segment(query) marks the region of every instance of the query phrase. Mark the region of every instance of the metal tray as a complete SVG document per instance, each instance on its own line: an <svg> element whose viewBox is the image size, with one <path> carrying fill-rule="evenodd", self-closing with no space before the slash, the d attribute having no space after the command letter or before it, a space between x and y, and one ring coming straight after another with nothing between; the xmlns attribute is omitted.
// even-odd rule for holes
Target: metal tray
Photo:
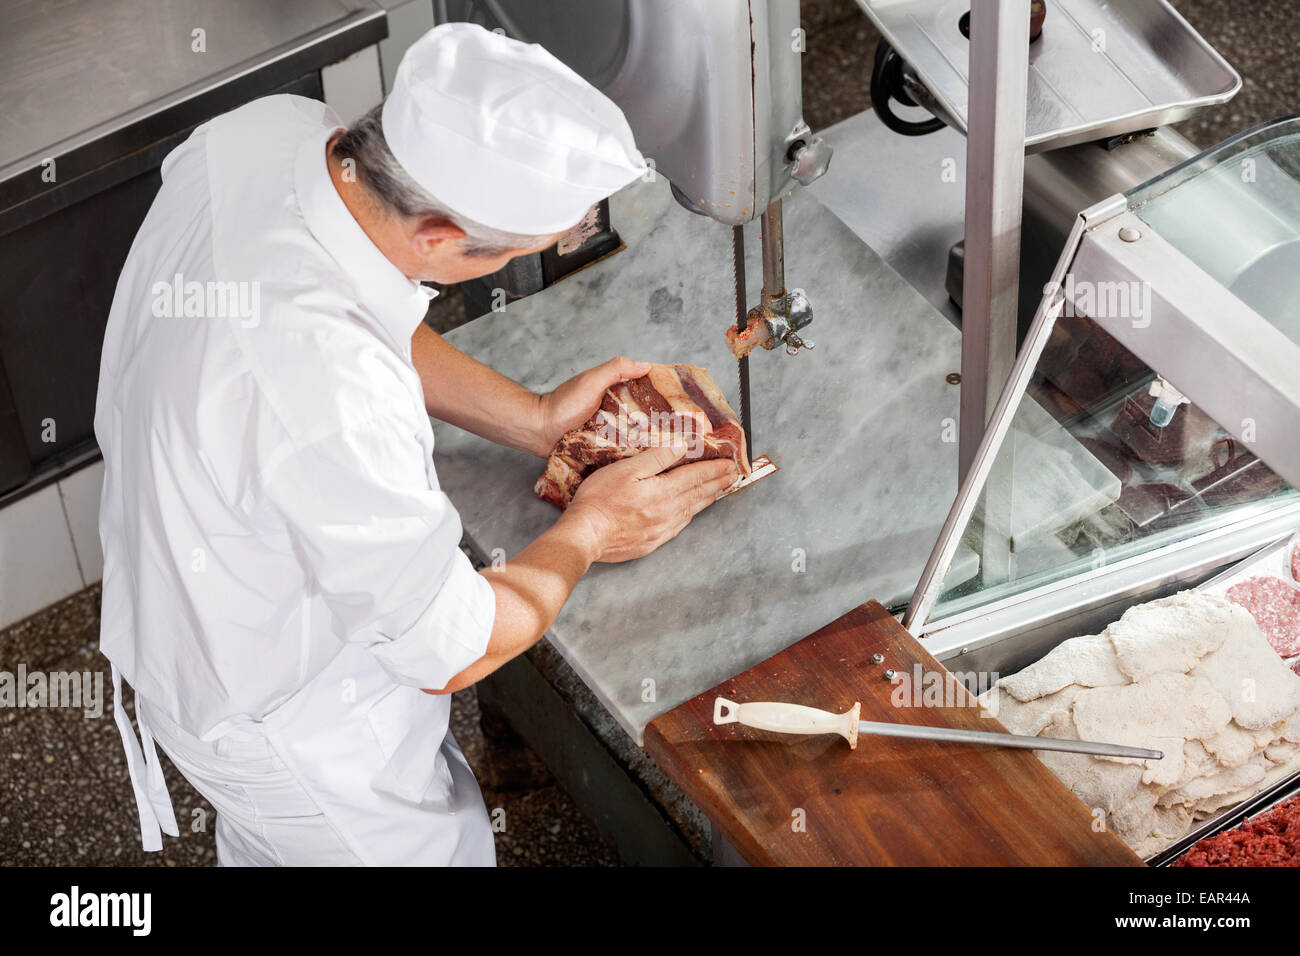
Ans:
<svg viewBox="0 0 1300 956"><path fill-rule="evenodd" d="M1296 770L1255 795L1199 823L1181 839L1145 860L1152 866L1166 865L1201 839L1234 826L1246 817L1269 807L1290 795L1300 792L1300 770ZM1300 546L1300 531L1255 551L1197 586L1199 590L1221 596L1233 582L1261 573L1280 574L1284 566L1288 566L1292 549ZM1014 640L994 645L976 670L995 671L1001 676L1014 673L1043 656L1059 644L1059 640L1036 646L1032 659L1023 661L1010 646ZM1157 598L1167 591L1142 595L1113 609L1111 620L1116 620L1130 606ZM1016 666L1004 667L996 654L999 646L1003 647L1006 660L1017 660ZM951 668L961 661L961 657L944 662Z"/></svg>
<svg viewBox="0 0 1300 956"><path fill-rule="evenodd" d="M1275 805L1300 791L1300 769L1259 793L1196 825L1188 834L1147 860L1151 866L1166 866L1202 839L1236 826L1244 820ZM1200 586L1199 590L1222 597L1233 584L1256 575L1281 576L1284 569L1289 568L1290 556L1300 538L1299 534L1269 545L1223 571ZM1286 659L1288 664L1294 663L1294 659Z"/></svg>
<svg viewBox="0 0 1300 956"><path fill-rule="evenodd" d="M1246 820L1270 809L1300 792L1300 771L1297 771L1254 796L1220 814L1203 822L1178 841L1147 860L1150 866L1167 866L1190 849L1202 839L1233 828Z"/></svg>
<svg viewBox="0 0 1300 956"><path fill-rule="evenodd" d="M1245 579L1256 576L1272 576L1288 580L1292 553L1300 544L1300 531L1289 538L1272 543L1239 562L1227 568L1201 585L1199 590L1223 597L1231 586Z"/></svg>
<svg viewBox="0 0 1300 956"><path fill-rule="evenodd" d="M1049 0L1042 35L1030 45L1025 150L1038 152L1148 129L1182 120L1205 107L1228 101L1241 88L1241 76L1164 0ZM859 4L932 95L941 117L964 133L967 127L969 42L958 25L971 0L858 0Z"/></svg>
<svg viewBox="0 0 1300 956"><path fill-rule="evenodd" d="M1166 866L1202 839L1236 826L1247 818L1265 810L1300 791L1300 769L1259 793L1196 825L1188 834L1147 860L1151 866ZM1223 571L1200 586L1199 590L1222 597L1233 584L1256 575L1280 576L1285 568L1289 568L1290 556L1300 538L1299 534L1269 545ZM1295 659L1287 659L1289 665Z"/></svg>
<svg viewBox="0 0 1300 956"><path fill-rule="evenodd" d="M1198 824L1188 834L1147 860L1153 866L1167 866L1202 839L1224 831L1300 792L1300 769L1253 796ZM1258 575L1284 576L1289 573L1290 561L1293 549L1300 545L1300 532L1289 538L1269 545L1223 571L1200 586L1199 590L1222 597L1232 585L1244 579ZM1289 658L1286 663L1293 664L1295 658Z"/></svg>

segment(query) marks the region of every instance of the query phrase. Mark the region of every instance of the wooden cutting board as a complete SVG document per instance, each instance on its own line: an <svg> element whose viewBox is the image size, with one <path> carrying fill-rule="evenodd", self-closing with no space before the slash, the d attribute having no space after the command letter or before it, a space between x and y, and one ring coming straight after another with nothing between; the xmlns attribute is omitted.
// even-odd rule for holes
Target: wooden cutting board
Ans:
<svg viewBox="0 0 1300 956"><path fill-rule="evenodd" d="M750 864L763 865L1143 865L1119 838L1095 827L1093 814L1029 751L868 736L861 737L856 752L839 736L796 737L769 733L735 724L717 726L712 719L716 696L737 701L784 701L841 713L861 700L861 719L1004 731L999 721L982 716L971 695L875 601L858 608L777 655L652 721L645 733L646 748L655 760L702 810ZM941 687L946 706L898 706L899 684L884 677L887 667L908 678L906 701L914 703L916 666L932 674L930 705ZM869 660L877 651L886 659L879 665Z"/></svg>

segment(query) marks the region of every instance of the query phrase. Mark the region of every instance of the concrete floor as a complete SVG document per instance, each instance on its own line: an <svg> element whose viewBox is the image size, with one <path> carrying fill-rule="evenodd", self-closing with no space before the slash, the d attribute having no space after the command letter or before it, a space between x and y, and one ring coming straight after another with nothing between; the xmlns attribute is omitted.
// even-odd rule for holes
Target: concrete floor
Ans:
<svg viewBox="0 0 1300 956"><path fill-rule="evenodd" d="M166 839L163 853L146 855L140 850L133 800L109 700L100 719L84 719L80 712L53 709L0 711L0 865L211 865L215 860L211 828L212 810L168 764L166 774L184 836ZM507 832L498 835L498 859L504 865L615 865L618 858L528 749L499 727L484 735L473 689L454 697L452 727L482 785L488 806L506 808ZM1182 133L1204 147L1252 125L1296 111L1300 104L1300 73L1293 53L1300 45L1300 8L1292 4L1243 4L1228 0L1174 0L1174 6L1244 75L1244 87L1234 101L1179 126ZM816 130L868 107L868 71L877 36L853 0L803 0L807 44L804 65L805 118ZM0 633L0 670L13 671L21 661L30 670L99 671L108 685L107 664L96 652L99 617L99 590L94 587ZM455 288L435 302L430 318L435 327L448 329L465 321Z"/></svg>

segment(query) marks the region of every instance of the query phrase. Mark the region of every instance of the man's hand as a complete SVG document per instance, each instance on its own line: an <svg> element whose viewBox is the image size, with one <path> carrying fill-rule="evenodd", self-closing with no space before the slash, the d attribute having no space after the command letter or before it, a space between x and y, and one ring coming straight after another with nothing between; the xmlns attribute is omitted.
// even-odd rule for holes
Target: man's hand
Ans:
<svg viewBox="0 0 1300 956"><path fill-rule="evenodd" d="M597 411L606 389L619 382L641 377L649 371L649 363L634 361L625 357L616 357L596 367L583 372L569 379L554 390L539 397L538 436L533 450L540 457L548 456L556 443L564 434L583 425Z"/></svg>
<svg viewBox="0 0 1300 956"><path fill-rule="evenodd" d="M619 562L645 556L676 535L738 477L739 469L729 458L685 464L670 471L664 470L680 461L687 451L684 442L674 446L651 448L635 456L600 468L583 481L561 521L584 523L593 561Z"/></svg>
<svg viewBox="0 0 1300 956"><path fill-rule="evenodd" d="M735 478L739 471L731 460L714 460L687 464L666 472L687 453L685 443L673 448L657 447L599 469L584 481L571 504L556 523L519 554L500 567L482 571L494 591L496 608L492 634L485 655L455 676L443 688L426 690L432 694L451 693L473 684L534 644L552 623L577 582L594 561L620 562L648 554L680 532L695 514L707 507Z"/></svg>

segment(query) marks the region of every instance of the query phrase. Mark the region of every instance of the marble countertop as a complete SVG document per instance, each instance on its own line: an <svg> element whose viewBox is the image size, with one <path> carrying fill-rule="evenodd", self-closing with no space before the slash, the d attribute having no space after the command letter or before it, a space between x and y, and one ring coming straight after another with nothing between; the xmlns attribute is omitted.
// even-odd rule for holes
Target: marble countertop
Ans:
<svg viewBox="0 0 1300 956"><path fill-rule="evenodd" d="M798 190L785 202L786 283L807 289L815 310L811 353L758 352L751 361L753 453L770 455L781 471L707 509L676 539L638 562L596 566L578 585L547 637L638 744L650 719L777 652L870 598L892 604L908 599L956 493L958 388L945 381L960 365L960 334L941 314L806 190ZM663 179L635 184L612 199L612 219L629 248L541 292L449 333L455 345L534 390L544 390L618 353L657 362L686 362L706 366L734 404L737 388L734 363L722 333L733 311L729 228L680 209ZM469 544L485 558L516 553L557 518L557 511L531 494L543 462L436 422L435 463L441 484L459 510ZM747 272L751 305L762 282L757 223L747 226Z"/></svg>

